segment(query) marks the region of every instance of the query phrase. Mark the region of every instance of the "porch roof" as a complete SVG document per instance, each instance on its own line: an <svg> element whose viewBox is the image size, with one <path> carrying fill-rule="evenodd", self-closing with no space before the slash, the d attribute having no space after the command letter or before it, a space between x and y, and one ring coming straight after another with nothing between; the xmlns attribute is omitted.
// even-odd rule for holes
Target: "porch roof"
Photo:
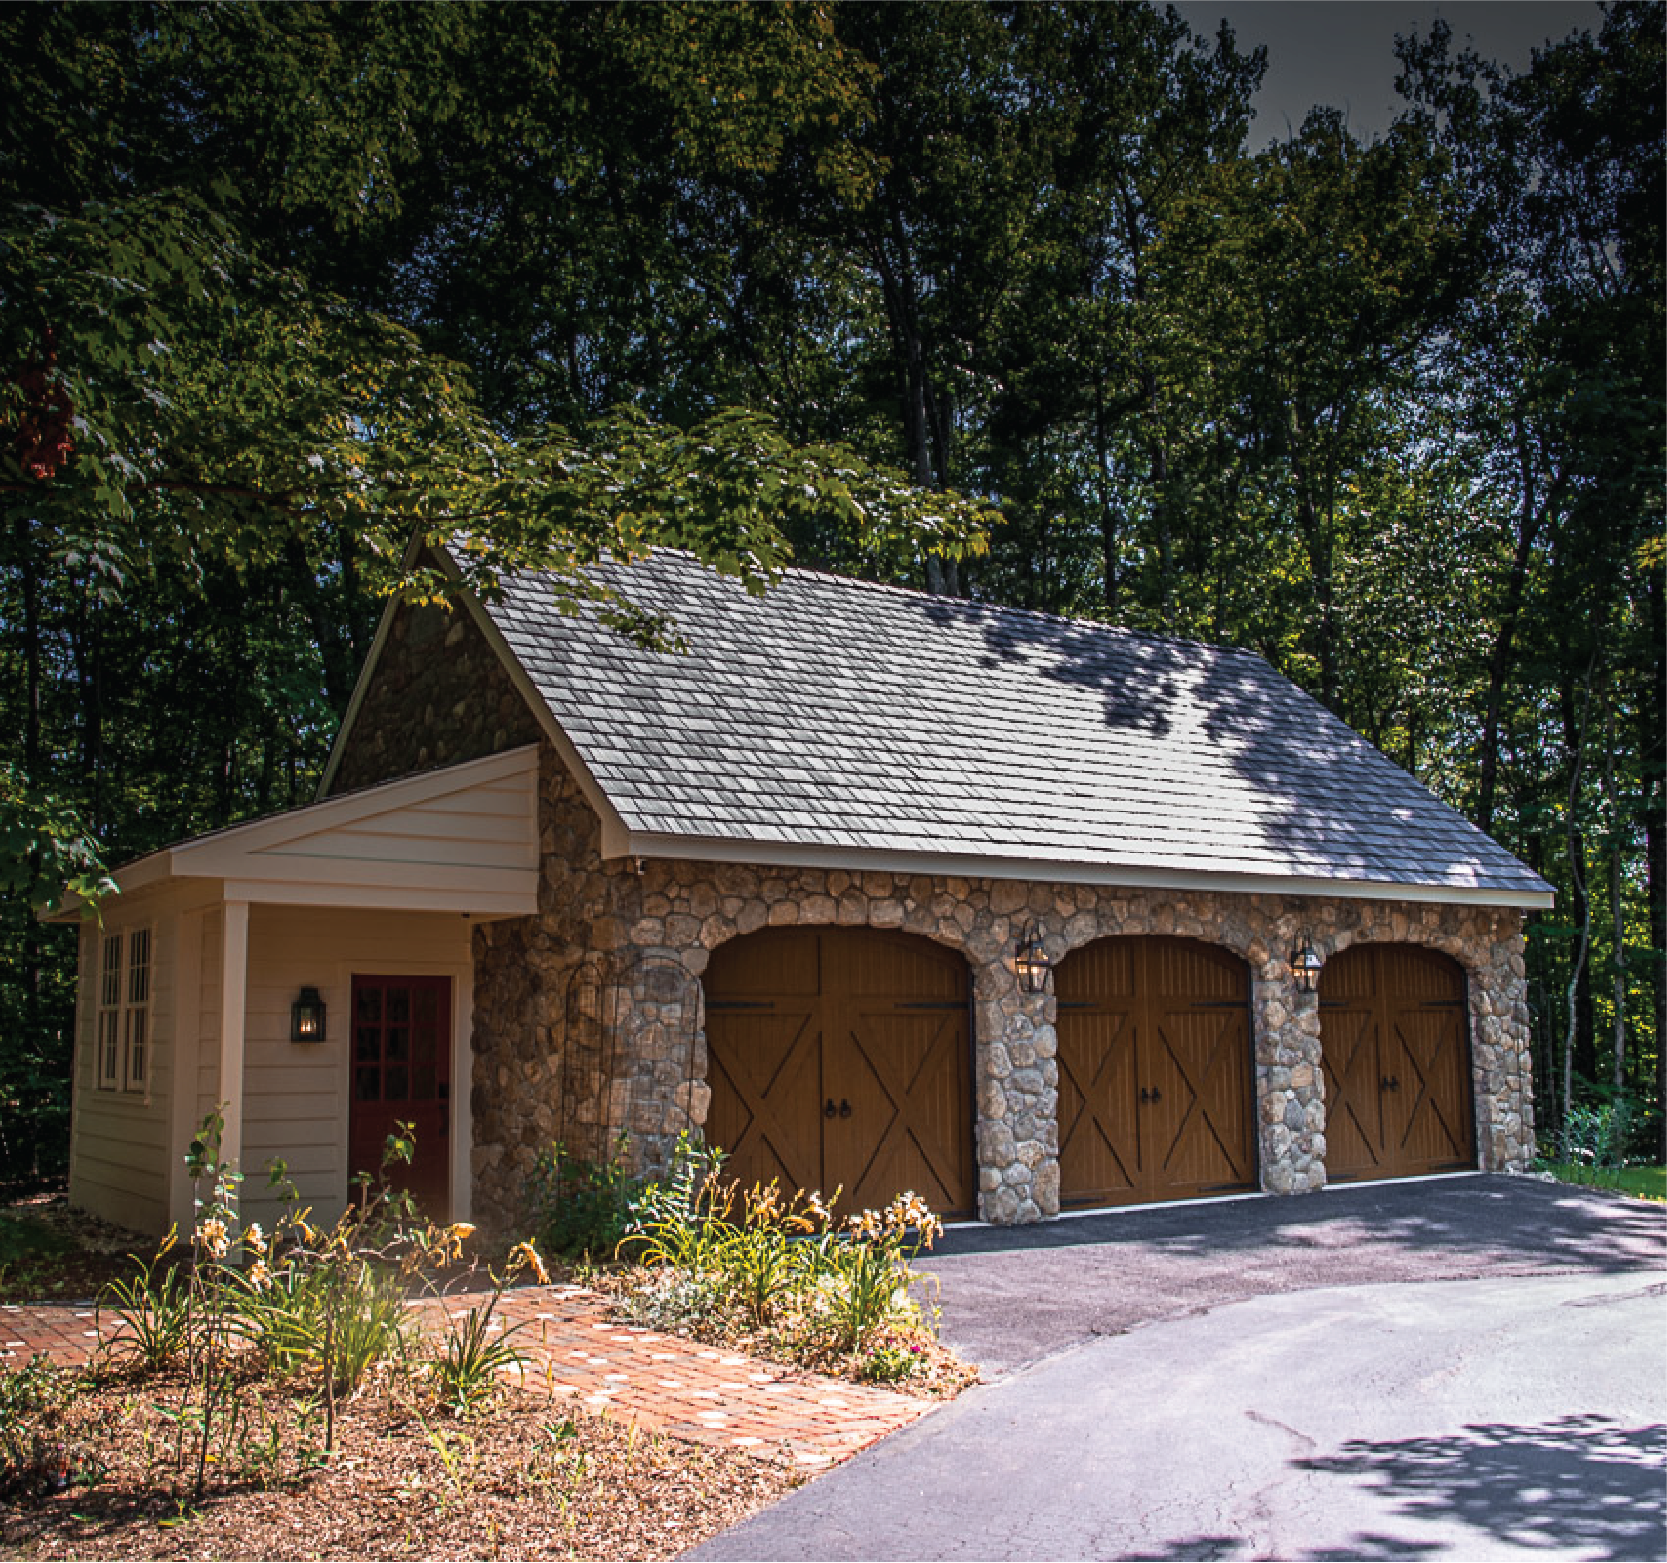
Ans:
<svg viewBox="0 0 1667 1563"><path fill-rule="evenodd" d="M536 913L538 882L537 746L526 747L380 784L180 842L123 865L112 876L124 894L167 883L213 883L218 900L443 912L490 918ZM79 901L51 913L51 921L75 920L82 910Z"/></svg>

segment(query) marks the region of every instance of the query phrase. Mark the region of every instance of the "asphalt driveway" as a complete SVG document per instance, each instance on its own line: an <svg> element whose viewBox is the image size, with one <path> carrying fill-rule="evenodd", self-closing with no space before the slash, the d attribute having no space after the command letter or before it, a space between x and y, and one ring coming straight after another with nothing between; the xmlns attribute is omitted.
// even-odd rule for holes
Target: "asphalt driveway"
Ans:
<svg viewBox="0 0 1667 1563"><path fill-rule="evenodd" d="M935 1258L946 1338L983 1363L991 1380L697 1551L699 1558L1660 1558L1667 1554L1667 1213L1655 1206L1520 1179L1469 1178L1084 1218L1016 1232L972 1229L950 1234Z"/></svg>
<svg viewBox="0 0 1667 1563"><path fill-rule="evenodd" d="M1523 1177L1464 1176L1333 1188L1311 1196L1175 1204L1139 1211L1098 1213L1022 1228L965 1227L950 1231L917 1267L939 1278L942 1336L991 1380L1086 1340L1199 1313L1252 1297L1340 1286L1575 1273L1608 1274L1667 1269L1667 1207Z"/></svg>

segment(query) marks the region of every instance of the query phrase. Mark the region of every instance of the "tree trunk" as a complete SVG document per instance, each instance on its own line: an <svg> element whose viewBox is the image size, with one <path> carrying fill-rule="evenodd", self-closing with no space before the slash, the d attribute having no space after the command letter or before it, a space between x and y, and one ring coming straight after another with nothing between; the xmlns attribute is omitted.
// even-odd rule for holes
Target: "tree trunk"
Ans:
<svg viewBox="0 0 1667 1563"><path fill-rule="evenodd" d="M1654 666L1646 696L1638 704L1640 770L1646 853L1646 884L1648 899L1656 1047L1655 1051L1654 1104L1659 1115L1656 1161L1667 1161L1667 740L1659 716L1658 694L1667 682L1667 584L1660 569L1646 572L1646 592Z"/></svg>
<svg viewBox="0 0 1667 1563"><path fill-rule="evenodd" d="M1613 693L1606 714L1606 756L1604 786L1610 831L1610 849L1608 857L1612 960L1612 1044L1613 1060L1612 1083L1618 1099L1626 1084L1627 1034L1626 992L1627 965L1623 895L1623 855L1626 836L1616 775L1616 727Z"/></svg>
<svg viewBox="0 0 1667 1563"><path fill-rule="evenodd" d="M1563 691L1565 738L1569 756L1569 784L1566 798L1565 835L1571 885L1570 912L1579 932L1566 991L1567 1018L1561 1060L1564 1126L1565 1132L1577 1065L1581 1066L1582 1077L1590 1081L1595 1071L1595 1057L1590 1064L1585 1059L1593 1053L1591 999L1588 959L1591 940L1591 906L1587 888L1585 840L1578 823L1578 807L1585 742L1597 656L1595 651L1587 669L1584 694L1577 722L1574 717L1572 689Z"/></svg>
<svg viewBox="0 0 1667 1563"><path fill-rule="evenodd" d="M1489 658L1487 694L1480 750L1476 823L1485 832L1491 832L1496 800L1503 695L1511 674L1515 637L1526 592L1527 581L1534 550L1546 516L1562 492L1562 478L1555 479L1541 503L1538 498L1534 466L1525 431L1517 425L1518 466L1521 480L1521 500L1518 531L1502 607Z"/></svg>

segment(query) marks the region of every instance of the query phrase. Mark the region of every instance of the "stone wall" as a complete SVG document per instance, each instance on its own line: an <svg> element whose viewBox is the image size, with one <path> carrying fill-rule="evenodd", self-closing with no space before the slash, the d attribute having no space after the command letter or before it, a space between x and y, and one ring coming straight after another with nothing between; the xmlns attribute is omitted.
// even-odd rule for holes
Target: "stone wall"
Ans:
<svg viewBox="0 0 1667 1563"><path fill-rule="evenodd" d="M541 729L496 654L465 608L403 603L397 607L368 688L356 715L330 791L339 793L402 776L478 758L538 740Z"/></svg>
<svg viewBox="0 0 1667 1563"><path fill-rule="evenodd" d="M972 970L980 1214L994 1223L1033 1222L1059 1211L1055 999L1021 992L1012 963L1013 945L1027 921L1036 920L1053 961L1096 938L1121 934L1177 935L1213 942L1241 955L1250 969L1262 1187L1277 1194L1312 1191L1325 1185L1325 1099L1317 998L1295 987L1285 957L1305 929L1323 957L1367 939L1411 942L1453 955L1468 974L1478 1158L1483 1169L1521 1171L1534 1153L1521 914L1513 910L1319 897L1154 891L971 878L671 861L601 862L597 820L546 744L541 832L545 865L539 917L478 929L474 1079L476 1218L500 1227L513 1225L532 1160L562 1122L601 1121L628 1129L639 1166L659 1166L678 1129L703 1120L708 1099L697 981L713 948L761 928L802 923L900 929L961 951ZM616 1053L613 1095L588 1105L563 1102L564 1068L574 975L587 960L598 963Z"/></svg>

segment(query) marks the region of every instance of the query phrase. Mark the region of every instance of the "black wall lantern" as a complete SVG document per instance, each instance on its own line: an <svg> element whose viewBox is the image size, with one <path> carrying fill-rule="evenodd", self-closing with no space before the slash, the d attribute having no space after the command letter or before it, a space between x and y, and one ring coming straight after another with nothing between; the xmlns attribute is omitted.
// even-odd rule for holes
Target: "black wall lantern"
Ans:
<svg viewBox="0 0 1667 1563"><path fill-rule="evenodd" d="M1300 990L1307 992L1316 992L1323 963L1322 959L1314 947L1308 931L1304 930L1290 957L1290 966L1293 978Z"/></svg>
<svg viewBox="0 0 1667 1563"><path fill-rule="evenodd" d="M326 1038L326 1006L315 987L305 986L292 1006L291 1040L295 1042L323 1042Z"/></svg>
<svg viewBox="0 0 1667 1563"><path fill-rule="evenodd" d="M1015 953L1015 966L1022 991L1033 994L1045 991L1051 962L1043 946L1035 920L1027 924L1017 943Z"/></svg>

